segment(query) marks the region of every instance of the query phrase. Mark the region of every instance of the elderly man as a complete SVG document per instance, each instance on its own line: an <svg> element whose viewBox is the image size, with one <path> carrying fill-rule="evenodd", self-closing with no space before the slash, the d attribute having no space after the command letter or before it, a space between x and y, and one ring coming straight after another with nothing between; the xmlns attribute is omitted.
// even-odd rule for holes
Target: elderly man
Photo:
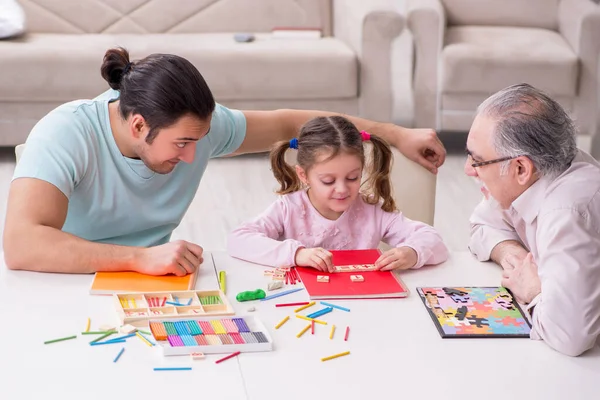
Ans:
<svg viewBox="0 0 600 400"><path fill-rule="evenodd" d="M577 149L574 123L559 104L537 89L527 84L519 84L507 88L493 95L480 105L467 140L468 159L465 165L465 173L479 181L485 197L475 210L471 219L470 251L481 261L493 260L503 268L502 285L510 289L520 303L525 304L533 323L531 338L544 340L553 349L571 356L576 356L593 347L600 333L600 164L587 154Z"/></svg>

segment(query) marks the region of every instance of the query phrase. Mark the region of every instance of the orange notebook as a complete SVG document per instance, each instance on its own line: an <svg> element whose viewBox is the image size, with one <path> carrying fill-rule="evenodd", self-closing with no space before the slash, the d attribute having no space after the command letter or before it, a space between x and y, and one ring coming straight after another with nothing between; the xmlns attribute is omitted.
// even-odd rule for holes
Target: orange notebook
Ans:
<svg viewBox="0 0 600 400"><path fill-rule="evenodd" d="M174 275L156 276L146 275L135 272L97 272L92 283L89 294L104 295L119 293L149 292L168 291L179 291L192 290L195 288L197 273L190 274L180 277Z"/></svg>

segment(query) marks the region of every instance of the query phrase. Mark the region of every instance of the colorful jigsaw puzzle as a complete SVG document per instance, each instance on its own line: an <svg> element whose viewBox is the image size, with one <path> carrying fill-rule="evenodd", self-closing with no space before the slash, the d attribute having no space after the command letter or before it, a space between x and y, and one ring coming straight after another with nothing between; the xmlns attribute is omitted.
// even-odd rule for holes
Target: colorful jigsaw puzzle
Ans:
<svg viewBox="0 0 600 400"><path fill-rule="evenodd" d="M531 327L523 312L508 290L503 287L419 287L417 291L436 326L442 338L456 338L517 337L528 338Z"/></svg>

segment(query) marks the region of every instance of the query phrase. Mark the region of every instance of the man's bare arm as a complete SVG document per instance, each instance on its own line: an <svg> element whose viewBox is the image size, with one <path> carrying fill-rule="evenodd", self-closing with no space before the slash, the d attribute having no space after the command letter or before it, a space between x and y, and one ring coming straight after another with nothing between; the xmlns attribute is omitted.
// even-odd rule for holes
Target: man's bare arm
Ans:
<svg viewBox="0 0 600 400"><path fill-rule="evenodd" d="M496 245L492 250L490 258L504 269L513 269L517 263L523 262L528 253L528 252L519 241L511 240L506 240Z"/></svg>
<svg viewBox="0 0 600 400"><path fill-rule="evenodd" d="M21 178L13 181L10 187L3 243L6 264L8 268L46 272L77 273L89 273L97 271L112 271L135 270L136 260L140 248L94 243L61 231L67 215L68 199L60 190L50 183L35 178Z"/></svg>
<svg viewBox="0 0 600 400"><path fill-rule="evenodd" d="M297 136L302 126L311 119L320 116L330 116L342 114L311 110L294 110L282 109L271 111L243 111L246 118L246 138L235 154L253 153L268 151L275 141L288 140ZM351 121L360 130L364 130L379 136L395 147L408 158L418 163L435 174L438 168L444 163L446 152L444 147L433 130L429 129L408 129L389 123L376 122L365 119L346 115L342 115Z"/></svg>

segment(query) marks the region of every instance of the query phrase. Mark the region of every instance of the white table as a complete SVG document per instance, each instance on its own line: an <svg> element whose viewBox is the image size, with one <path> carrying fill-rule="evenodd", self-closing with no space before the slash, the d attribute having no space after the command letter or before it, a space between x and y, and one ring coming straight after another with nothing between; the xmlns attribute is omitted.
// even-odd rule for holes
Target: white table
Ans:
<svg viewBox="0 0 600 400"><path fill-rule="evenodd" d="M272 399L401 399L444 394L463 395L465 399L480 397L488 399L522 398L533 399L565 399L596 398L600 373L600 350L596 348L582 357L570 358L553 351L543 343L524 339L441 339L421 301L414 292L416 286L496 285L501 277L495 265L479 263L466 253L457 253L444 265L404 273L403 278L413 293L407 299L331 301L351 309L350 314L338 310L320 318L337 325L334 341L328 339L330 326L317 325L314 337L308 331L300 340L294 336L307 323L294 317L277 331L273 325L294 311L290 308L275 308L275 303L307 300L306 292L302 291L270 301L239 303L234 298L239 291L266 287L268 280L263 274L264 267L232 259L222 253L213 253L212 258L207 255L198 279L197 289L217 288L216 270L227 270L227 295L239 314L245 314L249 305L257 308L255 315L264 322L274 339L275 351L243 354L218 365L214 363L219 355L210 355L206 360L193 362L186 357L163 357L157 349L151 349L138 340L128 340L125 352L117 364L112 362L121 345L90 346L87 335L74 340L43 346L43 341L82 332L89 316L95 329L101 324L115 322L116 317L110 297L88 295L91 275L64 275L9 271L2 265L0 269L0 309L2 313L0 349L0 399L32 399L41 396L64 399L148 398L157 399L180 397L265 400ZM156 372L151 369L160 366L194 366L192 371ZM322 363L319 358L349 349L352 355ZM351 326L349 342L342 341L346 324Z"/></svg>
<svg viewBox="0 0 600 400"><path fill-rule="evenodd" d="M317 325L314 337L308 331L299 340L295 336L308 322L293 317L278 330L273 328L285 315L293 315L293 307L276 308L274 304L308 300L307 292L302 291L271 300L240 303L235 301L235 294L241 291L265 288L269 278L262 276L266 267L243 262L215 252L213 257L217 270L227 270L227 295L238 313L244 313L249 306L256 306L256 314L270 330L275 344L275 352L243 354L238 357L248 397L253 400L283 399L416 399L420 396L463 395L465 399L475 398L496 399L572 399L597 398L599 392L600 354L598 347L581 357L571 358L555 352L542 342L528 339L441 339L415 288L421 286L498 286L500 279L500 268L490 263L480 263L467 253L454 253L446 264L403 273L402 277L412 292L408 298L391 300L348 300L331 302L352 309L349 313L336 310L320 318L329 322L327 326ZM347 350L352 353L348 356L325 362L319 358ZM331 322L337 326L334 340L328 339ZM346 324L351 327L348 343L342 340Z"/></svg>
<svg viewBox="0 0 600 400"><path fill-rule="evenodd" d="M137 338L129 338L125 344L91 346L87 343L98 336L79 335L85 329L87 318L91 318L93 330L106 323L117 324L117 319L111 296L92 296L88 294L93 275L75 275L49 274L7 270L3 261L0 270L0 316L0 399L13 400L44 398L84 400L91 399L169 399L206 398L239 400L246 398L238 362L213 363L221 355L211 355L201 361L192 361L187 357L163 357L157 347L150 348ZM207 255L199 273L197 289L215 289L218 285L211 257ZM155 372L153 367L192 366L192 371ZM78 339L44 345L43 341L78 334ZM112 361L123 345L126 349L117 363Z"/></svg>

